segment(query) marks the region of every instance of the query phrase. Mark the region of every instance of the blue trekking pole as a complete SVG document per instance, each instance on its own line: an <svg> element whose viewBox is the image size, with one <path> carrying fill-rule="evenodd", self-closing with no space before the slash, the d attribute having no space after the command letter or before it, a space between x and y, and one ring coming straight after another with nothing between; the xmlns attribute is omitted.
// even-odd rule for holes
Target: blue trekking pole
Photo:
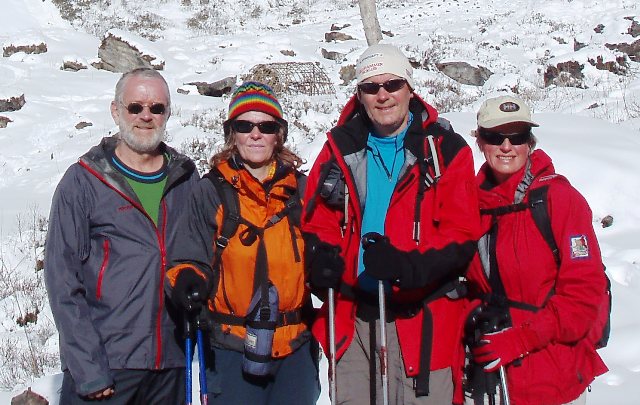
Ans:
<svg viewBox="0 0 640 405"><path fill-rule="evenodd" d="M188 316L185 320L185 356L186 360L185 369L185 405L192 405L192 360L193 356L192 347L192 334L193 336L192 325Z"/></svg>
<svg viewBox="0 0 640 405"><path fill-rule="evenodd" d="M198 351L199 367L200 394L200 401L201 405L208 405L208 392L206 378L206 368L203 338L203 333L202 331L200 319L198 319L197 340Z"/></svg>

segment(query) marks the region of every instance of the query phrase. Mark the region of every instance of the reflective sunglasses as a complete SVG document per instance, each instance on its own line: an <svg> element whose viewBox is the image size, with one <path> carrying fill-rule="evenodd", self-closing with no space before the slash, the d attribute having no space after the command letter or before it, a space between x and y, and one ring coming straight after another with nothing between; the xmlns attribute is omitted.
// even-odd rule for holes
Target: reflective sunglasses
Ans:
<svg viewBox="0 0 640 405"><path fill-rule="evenodd" d="M379 83L367 82L358 84L358 89L362 92L368 94L373 95L377 94L380 88L384 88L387 92L392 93L398 91L404 87L407 83L405 79L392 79L383 83Z"/></svg>
<svg viewBox="0 0 640 405"><path fill-rule="evenodd" d="M150 105L145 105L136 102L132 102L125 106L128 112L133 115L140 114L144 109L144 107L148 107L151 113L155 115L164 115L167 109L165 105L161 103L154 103Z"/></svg>
<svg viewBox="0 0 640 405"><path fill-rule="evenodd" d="M502 145L505 139L508 139L511 144L515 146L524 144L529 142L531 138L531 131L529 130L520 133L510 134L504 134L497 132L495 132L480 128L479 135L482 139L482 140L488 144L496 146Z"/></svg>
<svg viewBox="0 0 640 405"><path fill-rule="evenodd" d="M258 127L258 130L263 134L276 134L280 130L281 126L278 122L274 121L265 121L258 123L254 123L249 121L243 120L235 120L230 124L233 131L237 133L250 133L254 127Z"/></svg>

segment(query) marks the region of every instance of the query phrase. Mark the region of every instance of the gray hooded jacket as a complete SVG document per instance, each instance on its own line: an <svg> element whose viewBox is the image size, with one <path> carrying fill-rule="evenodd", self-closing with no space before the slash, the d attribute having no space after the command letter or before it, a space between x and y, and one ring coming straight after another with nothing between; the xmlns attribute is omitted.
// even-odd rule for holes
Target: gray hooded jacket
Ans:
<svg viewBox="0 0 640 405"><path fill-rule="evenodd" d="M68 169L58 185L52 200L45 254L45 281L51 307L59 334L62 368L70 372L76 384L76 391L82 396L113 384L110 369L160 369L184 366L184 356L175 336L176 328L165 306L164 285L167 257L176 242L176 222L198 177L194 162L162 143L164 152L168 158L168 174L156 226L123 176L111 166L104 151L114 151L117 142L115 137L106 137Z"/></svg>

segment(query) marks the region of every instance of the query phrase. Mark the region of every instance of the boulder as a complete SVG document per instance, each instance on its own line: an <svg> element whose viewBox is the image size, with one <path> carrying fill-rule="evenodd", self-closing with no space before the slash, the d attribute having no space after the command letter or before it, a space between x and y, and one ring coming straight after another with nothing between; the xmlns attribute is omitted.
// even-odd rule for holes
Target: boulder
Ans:
<svg viewBox="0 0 640 405"><path fill-rule="evenodd" d="M637 22L634 17L628 17L629 20L630 18L632 22L627 32L634 38L640 36L640 23Z"/></svg>
<svg viewBox="0 0 640 405"><path fill-rule="evenodd" d="M625 53L629 58L631 60L635 62L640 62L640 38L632 43L624 43L612 44L606 43L605 46L610 49L619 51Z"/></svg>
<svg viewBox="0 0 640 405"><path fill-rule="evenodd" d="M490 70L483 66L478 65L474 66L466 62L458 62L454 61L450 62L437 63L436 66L442 73L459 83L468 85L479 86L483 86L484 84L493 73Z"/></svg>
<svg viewBox="0 0 640 405"><path fill-rule="evenodd" d="M559 62L557 65L549 65L544 75L544 84L546 88L551 85L555 85L561 87L569 87L584 88L582 81L584 79L584 75L582 72L584 65L576 61Z"/></svg>
<svg viewBox="0 0 640 405"><path fill-rule="evenodd" d="M325 33L325 41L328 42L334 42L341 41L354 40L355 38L347 34L335 31L330 31L332 32Z"/></svg>
<svg viewBox="0 0 640 405"><path fill-rule="evenodd" d="M235 86L236 82L236 77L228 77L221 80L212 83L202 82L194 82L186 83L184 84L196 86L199 94L206 96L218 97L222 97L223 95L230 94Z"/></svg>
<svg viewBox="0 0 640 405"><path fill-rule="evenodd" d="M10 97L4 99L0 98L0 112L12 111L16 111L21 109L25 103L25 99L24 94L17 97Z"/></svg>
<svg viewBox="0 0 640 405"><path fill-rule="evenodd" d="M152 68L158 70L163 70L165 61L158 61L156 56L141 51L139 45L130 43L120 35L119 30L110 30L105 36L98 50L98 56L100 61L92 63L92 67L119 73L125 73L135 68L144 67ZM140 43L151 42L143 38L139 38L135 40ZM125 33L129 37L135 34Z"/></svg>
<svg viewBox="0 0 640 405"><path fill-rule="evenodd" d="M89 69L86 65L81 62L73 60L65 60L60 68L60 70L76 72L83 69Z"/></svg>
<svg viewBox="0 0 640 405"><path fill-rule="evenodd" d="M326 49L322 48L321 49L321 53L324 58L338 62L339 62L343 61L346 55L343 53L338 52L334 51L327 51Z"/></svg>
<svg viewBox="0 0 640 405"><path fill-rule="evenodd" d="M8 123L11 122L13 122L9 117L1 116L0 117L0 128L6 128Z"/></svg>
<svg viewBox="0 0 640 405"><path fill-rule="evenodd" d="M343 25L338 25L334 23L333 25L332 23L330 30L333 31L338 31L351 26L351 24L347 23L346 23Z"/></svg>
<svg viewBox="0 0 640 405"><path fill-rule="evenodd" d="M20 394L16 396L11 399L11 405L48 405L49 401L42 396L32 391L30 387Z"/></svg>
<svg viewBox="0 0 640 405"><path fill-rule="evenodd" d="M93 126L93 124L91 122L81 121L75 125L75 129L81 130L87 127Z"/></svg>
<svg viewBox="0 0 640 405"><path fill-rule="evenodd" d="M599 70L606 70L615 74L620 75L624 75L627 73L628 65L624 56L619 56L612 60L605 62L603 56L599 56L595 59L589 57L588 62Z"/></svg>
<svg viewBox="0 0 640 405"><path fill-rule="evenodd" d="M43 42L36 44L18 44L20 45L10 44L3 47L3 56L8 57L14 54L19 52L23 52L29 54L38 54L47 52L47 45Z"/></svg>

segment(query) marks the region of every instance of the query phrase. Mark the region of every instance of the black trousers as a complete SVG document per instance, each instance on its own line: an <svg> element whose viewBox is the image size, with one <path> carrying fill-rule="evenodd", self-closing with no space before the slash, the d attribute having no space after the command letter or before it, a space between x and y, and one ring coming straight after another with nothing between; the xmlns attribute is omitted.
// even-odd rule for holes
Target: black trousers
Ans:
<svg viewBox="0 0 640 405"><path fill-rule="evenodd" d="M107 399L91 400L81 397L76 393L73 379L68 371L64 372L60 398L60 405L172 405L183 405L185 400L185 368L172 368L161 370L134 370L130 369L116 370L111 370L115 380L114 395Z"/></svg>

